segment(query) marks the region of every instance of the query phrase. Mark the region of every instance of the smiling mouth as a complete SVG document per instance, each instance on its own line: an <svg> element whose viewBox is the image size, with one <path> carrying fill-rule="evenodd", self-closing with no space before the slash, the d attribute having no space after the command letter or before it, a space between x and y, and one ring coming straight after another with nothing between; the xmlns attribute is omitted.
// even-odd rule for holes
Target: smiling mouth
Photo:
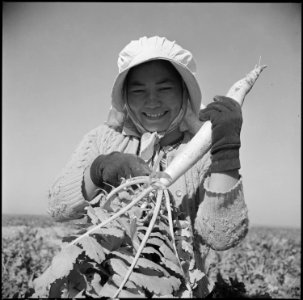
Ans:
<svg viewBox="0 0 303 300"><path fill-rule="evenodd" d="M151 120L154 120L159 119L168 113L168 111L164 111L166 112L154 114L143 112L143 115L147 118Z"/></svg>

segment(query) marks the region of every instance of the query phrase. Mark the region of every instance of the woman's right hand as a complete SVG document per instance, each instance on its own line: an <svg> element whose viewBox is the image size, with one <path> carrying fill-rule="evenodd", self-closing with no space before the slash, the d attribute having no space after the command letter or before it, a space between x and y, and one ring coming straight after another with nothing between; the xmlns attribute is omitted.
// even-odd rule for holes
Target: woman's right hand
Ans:
<svg viewBox="0 0 303 300"><path fill-rule="evenodd" d="M107 185L110 185L116 187L120 185L123 178L127 179L131 177L142 176L147 176L151 174L151 170L145 161L139 157L133 154L120 153L120 152L115 151L111 153L106 155L99 155L93 162L90 168L90 177L93 183L97 186L103 188Z"/></svg>

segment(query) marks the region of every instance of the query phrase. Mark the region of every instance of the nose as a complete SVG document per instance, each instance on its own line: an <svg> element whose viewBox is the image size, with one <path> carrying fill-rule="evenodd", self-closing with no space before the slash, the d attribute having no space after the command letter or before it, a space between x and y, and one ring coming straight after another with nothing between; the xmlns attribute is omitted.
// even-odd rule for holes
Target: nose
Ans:
<svg viewBox="0 0 303 300"><path fill-rule="evenodd" d="M158 96L156 91L151 91L148 93L147 102L147 106L151 106L152 107L160 105L161 102L159 97Z"/></svg>

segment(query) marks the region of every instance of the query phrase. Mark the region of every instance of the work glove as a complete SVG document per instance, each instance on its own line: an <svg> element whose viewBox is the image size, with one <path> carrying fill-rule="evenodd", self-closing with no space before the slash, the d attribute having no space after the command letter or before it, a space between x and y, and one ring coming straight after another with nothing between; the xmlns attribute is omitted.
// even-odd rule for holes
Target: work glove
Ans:
<svg viewBox="0 0 303 300"><path fill-rule="evenodd" d="M233 170L240 169L239 151L241 144L240 139L240 135L242 123L242 113L240 104L231 98L223 96L214 96L214 102L207 105L207 107L199 112L199 117L200 121L205 121L210 120L212 124L212 136L211 155L212 163L210 169L210 173L218 173Z"/></svg>
<svg viewBox="0 0 303 300"><path fill-rule="evenodd" d="M93 162L90 168L90 175L91 179L95 185L108 191L111 185L112 186L116 187L120 185L123 178L127 179L131 177L150 175L151 171L149 167L144 160L137 156L132 154L126 154L115 151L111 153L106 155L99 155Z"/></svg>

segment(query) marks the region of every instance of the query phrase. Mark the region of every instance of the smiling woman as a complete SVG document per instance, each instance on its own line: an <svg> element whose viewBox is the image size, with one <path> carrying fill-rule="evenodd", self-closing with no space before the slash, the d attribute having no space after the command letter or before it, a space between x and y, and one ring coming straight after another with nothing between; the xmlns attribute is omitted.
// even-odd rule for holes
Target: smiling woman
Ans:
<svg viewBox="0 0 303 300"><path fill-rule="evenodd" d="M188 249L190 256L185 267L185 272L199 274L199 279L190 276L194 297L204 297L211 293L214 284L206 277L207 271L204 264L210 248L217 250L226 250L237 245L245 236L248 230L248 216L243 194L242 179L239 173L240 163L239 157L240 133L242 123L241 106L231 98L217 96L211 106L199 113L201 102L201 91L195 75L196 66L191 52L163 37L156 36L148 38L143 37L130 43L120 52L118 60L119 73L113 85L111 107L107 123L99 126L87 134L50 190L49 212L56 220L63 221L85 217L87 209L91 208L97 199L104 196L124 180L133 177L150 175L149 182L156 176L161 176L173 160L192 140L196 132L186 124L211 120L212 124L212 149L204 154L188 171L184 171L177 180L170 185L165 192L171 204L181 212L177 219L188 224L189 235L192 240ZM149 193L146 202L153 203ZM162 198L157 199L158 210Z"/></svg>
<svg viewBox="0 0 303 300"><path fill-rule="evenodd" d="M138 120L144 128L146 130L151 132L155 131L160 132L165 132L177 117L181 110L183 99L187 101L187 99L183 92L183 86L181 76L169 62L162 60L156 60L144 63L131 69L128 74L126 80L126 86L127 106L129 105L130 111L130 115L133 121ZM182 134L178 128L174 128L174 134L181 136ZM184 113L184 109L181 113L183 118Z"/></svg>

